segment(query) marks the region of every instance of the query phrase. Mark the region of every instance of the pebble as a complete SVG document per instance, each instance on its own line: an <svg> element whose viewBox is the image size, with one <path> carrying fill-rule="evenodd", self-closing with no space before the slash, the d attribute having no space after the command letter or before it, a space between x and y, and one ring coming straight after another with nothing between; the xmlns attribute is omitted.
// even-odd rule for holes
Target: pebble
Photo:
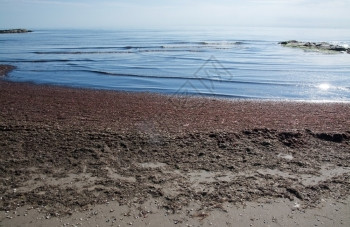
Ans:
<svg viewBox="0 0 350 227"><path fill-rule="evenodd" d="M300 208L300 204L298 203L294 203L294 208Z"/></svg>

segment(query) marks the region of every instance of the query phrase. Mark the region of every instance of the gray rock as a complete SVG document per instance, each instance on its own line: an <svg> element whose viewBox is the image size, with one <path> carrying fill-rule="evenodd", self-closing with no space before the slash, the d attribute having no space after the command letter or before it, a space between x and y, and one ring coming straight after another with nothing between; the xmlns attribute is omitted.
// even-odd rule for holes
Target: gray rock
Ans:
<svg viewBox="0 0 350 227"><path fill-rule="evenodd" d="M25 33L32 32L31 30L23 29L10 29L6 30L0 30L0 34L13 33Z"/></svg>
<svg viewBox="0 0 350 227"><path fill-rule="evenodd" d="M339 45L335 45L325 42L302 42L294 40L289 40L291 41L283 41L278 43L282 45L283 46L297 48L298 48L315 51L332 52L342 52L349 53L350 55L350 48L347 48Z"/></svg>

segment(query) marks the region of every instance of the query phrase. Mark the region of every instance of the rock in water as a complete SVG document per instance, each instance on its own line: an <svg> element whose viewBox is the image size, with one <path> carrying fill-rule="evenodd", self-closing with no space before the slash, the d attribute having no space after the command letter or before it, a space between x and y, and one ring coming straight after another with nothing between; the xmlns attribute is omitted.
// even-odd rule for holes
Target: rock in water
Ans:
<svg viewBox="0 0 350 227"><path fill-rule="evenodd" d="M291 41L283 41L278 43L282 45L283 46L297 48L305 49L310 50L316 51L331 52L345 52L350 54L350 48L347 48L339 45L335 45L325 42L302 42L294 40L289 40Z"/></svg>
<svg viewBox="0 0 350 227"><path fill-rule="evenodd" d="M1 65L0 63L0 77L2 76L6 76L7 74L8 73L14 69L15 69L15 67L10 65Z"/></svg>
<svg viewBox="0 0 350 227"><path fill-rule="evenodd" d="M25 33L32 32L31 30L23 29L10 29L6 30L0 30L0 34L13 33Z"/></svg>

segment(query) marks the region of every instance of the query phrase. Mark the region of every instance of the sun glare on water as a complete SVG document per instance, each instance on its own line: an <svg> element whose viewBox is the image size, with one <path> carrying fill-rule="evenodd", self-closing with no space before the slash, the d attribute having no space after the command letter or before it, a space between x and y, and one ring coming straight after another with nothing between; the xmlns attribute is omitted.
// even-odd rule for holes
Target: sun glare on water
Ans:
<svg viewBox="0 0 350 227"><path fill-rule="evenodd" d="M322 83L324 84L320 84L318 87L322 90L328 90L330 87L330 85L326 83Z"/></svg>

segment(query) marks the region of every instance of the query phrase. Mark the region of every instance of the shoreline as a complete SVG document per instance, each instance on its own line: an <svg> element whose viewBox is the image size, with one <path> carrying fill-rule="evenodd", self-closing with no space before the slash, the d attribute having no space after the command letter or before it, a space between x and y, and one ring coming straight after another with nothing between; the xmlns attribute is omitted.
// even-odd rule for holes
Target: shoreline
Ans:
<svg viewBox="0 0 350 227"><path fill-rule="evenodd" d="M182 130L174 130L174 132L187 131L187 124L194 126L190 131L213 131L218 130L232 132L255 128L262 128L285 130L300 130L325 131L334 132L350 129L350 105L346 102L322 102L284 101L233 99L225 99L212 97L176 96L163 94L142 92L130 92L81 88L75 88L51 85L44 85L29 83L0 80L0 87L5 96L2 97L2 104L3 112L8 111L7 105L15 105L12 109L18 109L23 112L12 112L12 118L22 121L26 111L31 111L27 117L33 117L34 121L41 116L32 109L35 107L46 110L48 119L42 119L49 125L56 121L72 121L78 127L82 122L76 119L82 117L78 109L82 109L91 117L85 116L89 121L103 123L97 127L106 128L108 123L125 127L129 130L135 130L135 124L145 121L151 122L157 130L164 131L177 128ZM168 128L161 125L170 121L175 127ZM60 109L54 109L50 104L58 105ZM24 92L22 99L20 91ZM120 118L119 114L123 115L124 119ZM202 122L211 124L206 126ZM130 119L124 120L129 115ZM31 96L36 98L31 100ZM68 115L63 117L58 115ZM25 109L28 104L28 110Z"/></svg>
<svg viewBox="0 0 350 227"><path fill-rule="evenodd" d="M338 226L350 224L346 208L337 215L333 209L340 209L343 203L349 204L350 188L350 130L350 105L342 103L307 103L232 101L165 96L147 93L131 93L71 88L11 82L0 80L0 123L1 159L0 178L1 182L0 223L11 225L32 221L34 227L38 223L44 225L55 219L72 223L79 222L80 212L100 210L95 224L106 225L106 216L111 223L115 218L119 224L137 223L136 216L146 222L161 220L168 226L178 223L201 223L201 219L209 226L209 220L219 221L216 216L233 223L260 223L250 218L262 212L252 207L271 204L270 211L281 223L285 223L288 215L295 216L302 226L312 223L307 217L300 216L303 212L310 213L315 220L318 212L312 214L312 208L323 206L323 201L332 201L335 206L324 208L325 224L330 217ZM239 222L234 222L224 215L226 210L233 213L250 203L251 213ZM156 204L151 214L140 217L148 210L142 207L149 203ZM276 203L288 208L282 215ZM277 225L270 217L269 224ZM33 219L43 216L39 221ZM133 215L122 215L128 212Z"/></svg>
<svg viewBox="0 0 350 227"><path fill-rule="evenodd" d="M45 83L27 82L7 80L5 79L6 75L3 76L0 80L10 83L28 85L38 86L50 88L59 88L71 90L91 91L104 92L110 92L118 94L124 94L147 95L151 95L163 97L165 99L187 99L192 100L194 99L208 101L210 100L228 102L228 103L232 102L261 103L290 103L319 104L350 104L350 100L335 100L337 101L327 99L321 100L293 99L284 99L252 98L248 97L244 98L234 96L218 95L213 95L191 94L187 95L168 93L162 93L150 91L144 91L122 90L117 90L105 88L99 88L78 86L66 85L55 84ZM6 65L7 66L14 67L5 73L10 72L17 67Z"/></svg>

